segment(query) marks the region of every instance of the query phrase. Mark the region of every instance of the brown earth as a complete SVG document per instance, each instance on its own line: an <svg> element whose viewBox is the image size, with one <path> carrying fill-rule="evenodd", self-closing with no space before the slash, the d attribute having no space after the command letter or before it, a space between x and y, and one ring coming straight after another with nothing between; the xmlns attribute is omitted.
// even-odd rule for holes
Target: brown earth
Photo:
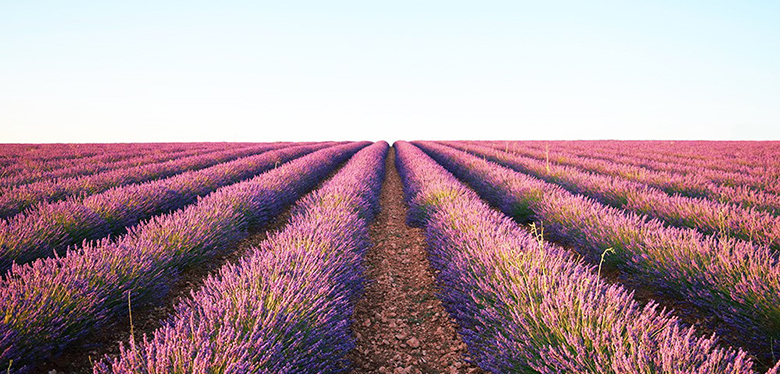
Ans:
<svg viewBox="0 0 780 374"><path fill-rule="evenodd" d="M391 149L386 161L387 175L381 191L380 201L381 211L369 229L373 245L368 251L364 260L367 281L364 293L356 304L352 328L357 340L357 346L348 356L354 367L352 373L385 373L408 374L433 373L485 373L468 360L466 345L456 331L457 327L436 297L438 290L434 270L429 266L423 229L408 227L405 222L407 209L404 202L401 181L395 166L395 149Z"/></svg>
<svg viewBox="0 0 780 374"><path fill-rule="evenodd" d="M380 197L381 211L369 229L374 247L369 249L364 260L367 280L364 294L357 301L353 318L353 330L357 339L357 346L348 356L354 367L351 373L486 373L468 361L466 346L456 331L457 327L436 297L438 290L435 279L435 271L429 267L422 229L409 227L405 223L406 211L400 179L394 164L394 152L391 148L387 161L387 174ZM674 295L644 283L630 274L605 265L601 275L607 282L619 284L635 292L634 298L643 305L652 301L669 310L685 325L694 325L701 336L717 333L725 345L737 346L747 351L756 360L757 370L764 371L773 364L777 354L768 343L748 339L736 329ZM133 308L133 329L136 337L152 333L171 315L177 302L202 284L203 280L226 263L238 260L252 246L258 245L272 232L280 230L289 218L289 209L266 226L251 228L248 236L231 249L208 261L185 270L168 295L157 305ZM42 363L31 373L91 373L91 361L96 361L107 355L117 355L120 343L130 339L130 319L125 318L92 334L57 358ZM546 239L581 255L582 250L564 240L545 235Z"/></svg>
<svg viewBox="0 0 780 374"><path fill-rule="evenodd" d="M365 291L356 304L353 327L357 340L357 347L348 355L354 366L353 373L485 373L468 361L466 347L456 330L456 326L435 296L438 291L433 270L428 261L422 229L409 227L405 223L406 211L400 179L394 165L394 153L392 149L387 160L387 177L383 185L380 199L381 211L370 228L373 246L368 252L364 261L367 279ZM192 290L201 286L206 277L227 263L237 261L253 246L259 245L271 233L281 230L289 219L289 208L267 226L252 227L248 236L230 249L203 263L186 268L167 296L156 305L133 307L133 332L137 339L145 334L150 335L173 313L175 305ZM119 342L127 342L130 338L130 322L128 316L91 334L56 358L41 363L32 373L65 373L72 374L91 373L92 363L107 356L116 356L119 352Z"/></svg>

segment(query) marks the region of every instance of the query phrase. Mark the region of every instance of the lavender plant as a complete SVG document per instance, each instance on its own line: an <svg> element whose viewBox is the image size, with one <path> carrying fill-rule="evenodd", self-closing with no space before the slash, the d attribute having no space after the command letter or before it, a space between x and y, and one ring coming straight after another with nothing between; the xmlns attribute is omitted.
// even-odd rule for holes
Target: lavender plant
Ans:
<svg viewBox="0 0 780 374"><path fill-rule="evenodd" d="M699 198L692 198L676 195L671 196L653 187L609 175L584 172L574 167L550 165L540 160L514 155L488 147L469 145L462 142L445 142L441 143L470 153L513 169L561 186L572 193L585 195L610 206L656 218L674 226L692 228L711 235L726 235L763 245L780 250L780 217L752 209Z"/></svg>
<svg viewBox="0 0 780 374"><path fill-rule="evenodd" d="M0 148L0 177L4 178L26 174L35 174L44 175L50 172L57 172L81 164L121 162L140 156L145 157L153 154L166 155L184 151L203 151L216 148L213 143L119 143L111 144L7 144ZM247 142L243 145L252 145Z"/></svg>
<svg viewBox="0 0 780 374"><path fill-rule="evenodd" d="M355 346L349 327L352 310L351 301L361 289L362 269L361 258L369 243L367 225L378 209L378 196L384 174L384 161L388 143L380 142L361 150L330 180L319 189L304 197L295 205L289 222L282 231L265 241L237 263L224 266L217 275L208 278L204 286L178 305L175 313L163 327L139 341L131 339L126 346L122 344L120 357L106 359L95 365L94 373L327 373L343 371L348 368L344 355Z"/></svg>
<svg viewBox="0 0 780 374"><path fill-rule="evenodd" d="M164 162L186 157L224 151L224 145L214 145L208 146L199 143L195 143L188 146L181 145L176 147L157 145L152 145L146 148L131 147L108 154L101 154L91 157L78 159L77 161L69 160L64 161L58 160L59 165L49 165L33 168L4 168L0 178L0 192L8 187L50 180L96 174L102 172Z"/></svg>
<svg viewBox="0 0 780 374"><path fill-rule="evenodd" d="M249 156L279 148L284 145L268 143L234 150L224 150L203 155L198 155L162 162L108 171L101 173L90 175L52 180L45 180L30 184L9 187L0 191L0 218L8 218L38 204L65 199L69 197L83 198L109 189L136 183L152 181L173 176L183 172L200 169L239 158Z"/></svg>
<svg viewBox="0 0 780 374"><path fill-rule="evenodd" d="M221 188L184 209L156 217L133 228L125 235L112 242L106 240L69 251L65 257L41 259L26 265L14 265L9 273L0 280L0 344L0 367L13 360L16 373L27 372L35 362L57 355L67 346L86 334L97 329L126 314L128 293L132 295L133 305L142 306L163 297L169 285L183 268L207 260L245 235L248 226L264 224L308 190L312 188L338 165L367 144L367 142L338 145L320 150L285 164L249 180Z"/></svg>
<svg viewBox="0 0 780 374"><path fill-rule="evenodd" d="M780 336L780 262L769 249L726 238L706 237L694 230L665 227L661 222L605 206L589 198L574 195L558 187L449 147L429 142L418 142L419 146L446 168L477 190L482 196L508 215L524 220L532 218L543 223L547 231L555 237L573 244L594 263L605 248L613 248L615 252L605 258L605 264L634 274L641 279L693 304L753 337L776 342Z"/></svg>
<svg viewBox="0 0 780 374"><path fill-rule="evenodd" d="M575 167L602 174L617 176L657 188L668 193L697 198L706 198L714 201L734 204L763 211L775 215L780 214L780 194L776 186L780 176L780 168L749 168L745 165L737 171L728 172L720 169L736 164L732 161L723 162L709 166L717 169L709 169L702 166L691 166L697 162L696 158L690 157L671 163L665 163L638 158L637 156L622 156L609 153L601 155L598 151L566 144L559 146L554 158L554 163ZM505 149L514 154L540 159L544 157L545 152L540 149L541 145L531 145L523 146L516 144L511 147L504 143L477 142L473 144L489 145L497 149ZM635 148L650 148L659 146L651 141L635 144ZM708 159L717 155L711 151L706 153ZM755 164L764 164L768 156L762 160L756 160ZM653 149L655 154L661 153L662 149ZM759 150L748 153L760 154Z"/></svg>
<svg viewBox="0 0 780 374"><path fill-rule="evenodd" d="M559 247L539 240L523 230L508 217L493 210L434 161L409 143L397 142L397 165L410 200L410 213L425 227L432 264L439 272L437 277L443 288L440 296L451 315L457 320L472 357L481 368L499 373L752 373L752 365L744 351L716 347L716 337L697 337L693 328L682 328L675 318L660 310L653 303L640 307L625 289L601 282L593 267L587 266Z"/></svg>
<svg viewBox="0 0 780 374"><path fill-rule="evenodd" d="M183 207L196 201L199 196L203 196L219 188L251 177L274 167L280 162L285 162L328 145L328 144L288 147L215 165L201 170L185 172L162 180L113 188L99 194L90 196L82 200L71 199L64 201L39 205L34 209L16 216L7 221L0 221L0 271L6 271L13 262L22 264L38 258L61 253L69 246L88 240L96 240L111 234L120 234L142 220Z"/></svg>

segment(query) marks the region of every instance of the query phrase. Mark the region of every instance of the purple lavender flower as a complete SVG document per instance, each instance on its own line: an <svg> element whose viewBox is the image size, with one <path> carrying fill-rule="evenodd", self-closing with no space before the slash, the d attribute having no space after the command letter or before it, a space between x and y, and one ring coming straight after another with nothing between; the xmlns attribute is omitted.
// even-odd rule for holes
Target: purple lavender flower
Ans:
<svg viewBox="0 0 780 374"><path fill-rule="evenodd" d="M215 253L228 247L245 235L249 222L264 224L305 192L313 187L338 165L367 144L363 142L332 146L307 155L246 181L224 187L182 210L154 218L133 228L114 242L106 240L69 252L63 257L41 259L25 265L13 265L11 270L0 282L0 318L5 324L0 341L0 350L9 359L13 359L16 372L25 372L32 363L58 354L65 346L127 312L126 300L130 292L136 306L147 304L165 296L166 288L177 276L180 269L205 260ZM8 361L2 361L0 366L7 367Z"/></svg>
<svg viewBox="0 0 780 374"><path fill-rule="evenodd" d="M343 371L349 367L344 355L355 346L349 326L352 311L351 299L361 290L362 272L362 256L369 244L367 226L378 206L378 197L383 177L387 143L381 142L361 150L330 180L319 189L302 198L295 206L289 222L282 231L265 241L237 263L224 266L217 275L209 277L202 288L177 306L175 315L151 336L122 345L120 357L95 364L94 373L103 373L327 373Z"/></svg>

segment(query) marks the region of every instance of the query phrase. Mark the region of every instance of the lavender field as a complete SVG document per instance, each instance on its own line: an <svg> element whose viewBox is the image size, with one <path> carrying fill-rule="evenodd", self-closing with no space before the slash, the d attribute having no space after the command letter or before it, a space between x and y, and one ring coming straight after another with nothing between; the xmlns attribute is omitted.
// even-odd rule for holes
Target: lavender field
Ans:
<svg viewBox="0 0 780 374"><path fill-rule="evenodd" d="M0 372L7 373L657 373L780 373L780 142L692 141L429 141L340 142L76 144L0 144ZM412 255L418 237L420 256Z"/></svg>

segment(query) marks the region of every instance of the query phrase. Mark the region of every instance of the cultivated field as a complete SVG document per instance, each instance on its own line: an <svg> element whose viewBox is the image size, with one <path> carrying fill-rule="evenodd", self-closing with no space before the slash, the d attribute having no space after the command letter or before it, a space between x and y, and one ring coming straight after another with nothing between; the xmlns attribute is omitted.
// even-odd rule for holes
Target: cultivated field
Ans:
<svg viewBox="0 0 780 374"><path fill-rule="evenodd" d="M93 144L83 145L0 144L0 372L11 373L630 373L780 373L780 142L606 141L398 141L391 147L385 142Z"/></svg>

